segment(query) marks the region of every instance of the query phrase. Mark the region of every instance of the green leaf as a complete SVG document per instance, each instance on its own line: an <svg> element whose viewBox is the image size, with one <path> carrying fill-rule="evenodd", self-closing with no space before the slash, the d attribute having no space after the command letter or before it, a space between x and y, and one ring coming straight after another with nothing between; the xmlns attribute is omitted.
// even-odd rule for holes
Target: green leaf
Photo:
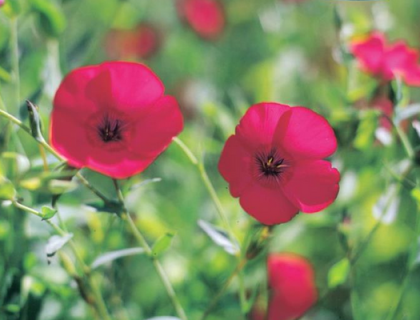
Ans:
<svg viewBox="0 0 420 320"><path fill-rule="evenodd" d="M174 234L168 232L157 240L154 244L152 248L152 253L154 256L158 256L159 255L170 247Z"/></svg>
<svg viewBox="0 0 420 320"><path fill-rule="evenodd" d="M328 273L328 286L329 288L333 288L345 283L348 277L350 269L350 264L347 258L344 258L338 262L331 267Z"/></svg>
<svg viewBox="0 0 420 320"><path fill-rule="evenodd" d="M41 209L41 213L43 214L42 220L47 220L52 218L57 212L57 210L47 206L43 206Z"/></svg>
<svg viewBox="0 0 420 320"><path fill-rule="evenodd" d="M11 80L11 76L9 72L4 69L5 68L0 67L0 79L6 82L10 82Z"/></svg>
<svg viewBox="0 0 420 320"><path fill-rule="evenodd" d="M61 236L55 235L50 237L45 248L45 251L48 258L53 257L59 249L60 250L73 236L74 235L70 233L63 236Z"/></svg>
<svg viewBox="0 0 420 320"><path fill-rule="evenodd" d="M238 253L239 251L239 247L237 243L233 243L229 237L226 231L223 230L205 221L199 219L198 224L203 231L208 235L215 244L221 247L228 253L234 255Z"/></svg>
<svg viewBox="0 0 420 320"><path fill-rule="evenodd" d="M74 190L77 186L77 183L73 182L74 181L60 180L54 179L50 181L49 180L48 188L51 193L55 195L61 194L67 192Z"/></svg>
<svg viewBox="0 0 420 320"><path fill-rule="evenodd" d="M66 24L66 19L64 14L61 10L59 6L54 3L54 1L48 0L31 0L31 5L39 15L40 24L44 32L49 36L53 37L57 37L65 30Z"/></svg>
<svg viewBox="0 0 420 320"><path fill-rule="evenodd" d="M20 311L20 306L15 304L9 304L4 306L4 310L10 313L19 313Z"/></svg>
<svg viewBox="0 0 420 320"><path fill-rule="evenodd" d="M30 127L32 136L38 141L41 142L45 142L45 141L42 134L42 125L40 116L38 112L38 108L31 102L27 99L27 105L29 117Z"/></svg>
<svg viewBox="0 0 420 320"><path fill-rule="evenodd" d="M420 188L418 187L414 188L411 192L411 195L414 199L416 202L419 209L420 209Z"/></svg>
<svg viewBox="0 0 420 320"><path fill-rule="evenodd" d="M101 255L97 258L94 261L91 266L91 269L94 269L100 266L113 261L120 258L139 254L143 254L145 252L143 248L130 248L128 249L124 249L105 253L105 254Z"/></svg>
<svg viewBox="0 0 420 320"><path fill-rule="evenodd" d="M4 177L0 177L0 200L12 200L15 198L16 194L16 192L13 183Z"/></svg>

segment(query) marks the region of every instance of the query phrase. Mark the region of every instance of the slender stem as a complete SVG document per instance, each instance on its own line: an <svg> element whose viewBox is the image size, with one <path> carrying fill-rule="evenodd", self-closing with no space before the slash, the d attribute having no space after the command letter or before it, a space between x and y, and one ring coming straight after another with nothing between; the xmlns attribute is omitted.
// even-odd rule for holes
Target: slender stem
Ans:
<svg viewBox="0 0 420 320"><path fill-rule="evenodd" d="M48 172L46 171L50 170L48 168L48 163L46 155L44 148L40 145L39 144L39 149L43 163L44 171Z"/></svg>
<svg viewBox="0 0 420 320"><path fill-rule="evenodd" d="M409 158L412 159L414 158L415 154L414 150L407 136L404 131L403 131L399 125L395 125L396 131L400 139Z"/></svg>
<svg viewBox="0 0 420 320"><path fill-rule="evenodd" d="M78 262L82 268L84 274L88 281L95 299L95 306L102 320L112 320L108 313L106 306L99 289L97 285L92 278L90 274L90 268L86 264L78 251L76 245L71 238L68 243L74 254ZM43 214L36 210L26 206L16 201L13 201L14 206L24 211L28 212L37 216L43 219ZM62 237L68 234L61 228L50 220L43 220L47 223Z"/></svg>
<svg viewBox="0 0 420 320"><path fill-rule="evenodd" d="M178 144L183 151L194 165L198 165L198 161L194 154L191 151L179 138L176 137L172 140L177 144Z"/></svg>
<svg viewBox="0 0 420 320"><path fill-rule="evenodd" d="M229 235L229 237L233 242L237 243L236 239L234 235L226 214L221 203L220 199L219 199L214 187L210 180L206 171L204 165L201 161L198 161L196 156L192 152L179 138L175 137L173 140L183 151L190 160L192 164L196 166L200 174L200 176L216 208L220 218L225 226ZM240 254L240 252L237 253Z"/></svg>
<svg viewBox="0 0 420 320"><path fill-rule="evenodd" d="M20 81L19 58L18 35L18 21L17 17L12 17L10 20L10 29L11 33L10 42L11 46L12 66L14 78L15 96L15 107L18 108L20 104Z"/></svg>
<svg viewBox="0 0 420 320"><path fill-rule="evenodd" d="M106 203L108 203L111 201L106 196L92 185L79 171L76 175L77 178L90 190L101 199Z"/></svg>
<svg viewBox="0 0 420 320"><path fill-rule="evenodd" d="M227 290L235 277L239 274L246 264L247 263L247 259L243 258L233 271L229 277L225 282L221 290L215 295L202 317L201 320L205 320L217 304L217 303L223 295Z"/></svg>
<svg viewBox="0 0 420 320"><path fill-rule="evenodd" d="M148 244L145 238L135 224L128 210L124 209L124 211L121 215L121 218L128 223L131 231L139 243L143 248L152 261L153 264L161 280L172 303L178 316L182 320L187 320L187 317L168 278L163 268L160 263L157 259L152 253L152 249ZM120 188L118 184L117 180L114 179L114 185L116 189L117 195L120 202L125 209L124 199Z"/></svg>

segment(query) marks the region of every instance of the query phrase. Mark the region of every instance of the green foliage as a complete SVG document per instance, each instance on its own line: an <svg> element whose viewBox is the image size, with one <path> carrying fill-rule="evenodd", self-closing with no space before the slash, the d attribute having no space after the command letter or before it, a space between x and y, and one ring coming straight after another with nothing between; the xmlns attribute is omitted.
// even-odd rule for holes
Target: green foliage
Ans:
<svg viewBox="0 0 420 320"><path fill-rule="evenodd" d="M390 39L405 39L412 47L420 48L418 12L420 1L334 1L310 0L300 3L278 0L235 0L223 1L228 20L225 31L217 41L209 42L199 37L178 17L175 1L125 0L7 0L0 10L0 110L19 118L30 129L31 135L0 115L0 320L82 320L105 319L98 309L97 291L101 293L112 320L146 319L151 320L179 320L155 268L156 260L160 263L190 320L199 319L237 266L239 256L250 260L222 295L206 319L250 319L256 305L266 306L271 293L267 286L266 259L270 252L292 252L306 257L313 265L320 299L305 317L309 319L372 320L420 320L419 262L420 210L419 160L420 139L416 125L420 115L420 91L398 79L385 87L378 79L363 72L349 50L349 40L373 29L385 30ZM56 159L36 142L49 143L49 120L55 92L63 76L74 68L113 59L106 44L111 28L128 30L145 23L155 26L159 33L160 49L149 58L130 58L147 65L157 73L165 86L166 93L176 97L186 120L180 137L199 160L205 159L204 166L226 213L235 239L231 237L200 178L200 172L174 142L145 172L119 183L126 204L121 204L112 179L87 169L77 170ZM232 197L217 168L224 142L235 130L235 125L250 105L262 101L275 101L286 104L306 106L323 115L332 125L338 140L338 150L330 159L341 173L340 192L336 202L322 212L309 215L300 214L290 222L268 229L261 227L241 209L237 199ZM384 145L377 136L377 129L383 122L382 111L372 109L372 102L380 93L392 99L394 106L391 117L390 144ZM136 226L150 245L150 253L139 247L138 239L123 219L125 210L130 213ZM80 175L108 200L103 200L82 183Z"/></svg>

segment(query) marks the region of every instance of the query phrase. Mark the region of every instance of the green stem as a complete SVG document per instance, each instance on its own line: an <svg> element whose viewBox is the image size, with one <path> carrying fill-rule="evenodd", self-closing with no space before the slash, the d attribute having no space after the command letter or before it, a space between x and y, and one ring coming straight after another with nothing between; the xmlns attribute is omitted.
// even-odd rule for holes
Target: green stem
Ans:
<svg viewBox="0 0 420 320"><path fill-rule="evenodd" d="M227 290L236 276L239 274L246 264L248 259L244 258L238 264L229 277L225 282L222 288L214 297L204 313L201 319L201 320L205 320L217 304L220 299Z"/></svg>
<svg viewBox="0 0 420 320"><path fill-rule="evenodd" d="M232 242L237 243L236 238L234 235L226 214L224 210L220 200L211 181L208 176L203 163L197 159L197 158L192 152L179 138L176 137L172 140L179 146L189 159L193 165L197 167L198 171L203 182L215 206L220 218L225 226ZM237 253L240 254L240 252Z"/></svg>
<svg viewBox="0 0 420 320"><path fill-rule="evenodd" d="M95 306L98 313L103 320L112 320L108 313L105 303L103 299L100 291L96 283L92 278L90 272L90 268L86 264L80 254L73 240L71 238L68 243L74 254L78 262L82 268L84 274L88 281L95 299ZM26 206L16 201L13 201L14 206L22 210L30 213L35 215L40 218L44 218L42 214L36 210ZM67 235L67 232L51 221L49 220L43 220L47 223L61 236Z"/></svg>
<svg viewBox="0 0 420 320"><path fill-rule="evenodd" d="M182 320L188 320L184 310L181 305L173 288L163 268L157 258L153 255L152 250L145 238L135 224L128 210L124 209L124 211L121 215L122 219L127 222L130 229L136 239L143 248L152 261L157 273L160 278L173 305L178 316ZM125 204L123 196L120 188L117 181L114 179L114 184L117 194L119 200L122 206L125 208Z"/></svg>
<svg viewBox="0 0 420 320"><path fill-rule="evenodd" d="M11 33L10 42L11 47L12 65L13 73L14 77L15 95L15 108L18 108L20 105L20 81L19 58L18 35L18 21L17 17L12 17L10 20L10 29Z"/></svg>
<svg viewBox="0 0 420 320"><path fill-rule="evenodd" d="M404 131L403 131L399 125L395 125L396 131L400 139L409 158L409 159L413 159L415 155L415 153L413 147L412 147L408 138Z"/></svg>

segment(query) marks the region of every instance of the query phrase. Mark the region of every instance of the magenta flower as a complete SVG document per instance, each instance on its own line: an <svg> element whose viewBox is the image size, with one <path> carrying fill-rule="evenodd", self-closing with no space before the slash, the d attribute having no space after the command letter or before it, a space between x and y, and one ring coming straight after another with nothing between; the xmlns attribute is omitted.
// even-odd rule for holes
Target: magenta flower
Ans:
<svg viewBox="0 0 420 320"><path fill-rule="evenodd" d="M310 262L303 257L293 254L283 253L269 255L267 263L268 279L271 290L271 296L268 311L268 320L293 320L305 314L315 303L318 297L318 292L315 283L314 271Z"/></svg>
<svg viewBox="0 0 420 320"><path fill-rule="evenodd" d="M177 5L178 13L180 16L198 35L207 40L215 40L221 35L225 27L225 14L223 4L218 0L178 0Z"/></svg>
<svg viewBox="0 0 420 320"><path fill-rule="evenodd" d="M50 130L51 144L61 155L67 159L69 164L78 168L86 167L112 177L121 179L129 177L142 171L155 160L158 155L166 149L174 137L181 132L183 125L183 119L177 103L173 97L164 95L164 86L157 76L148 68L142 64L123 62L108 62L100 65L83 67L73 71L64 79L59 88L54 99Z"/></svg>
<svg viewBox="0 0 420 320"><path fill-rule="evenodd" d="M406 43L402 41L398 41L392 44L388 44L383 34L378 32L374 32L368 36L353 40L350 45L350 50L357 60L360 66L364 71L385 81L389 81L393 79L397 76L401 76L404 81L409 85L414 86L420 86L420 66L418 63L418 51L412 48L408 47Z"/></svg>
<svg viewBox="0 0 420 320"><path fill-rule="evenodd" d="M335 200L339 189L339 172L331 167L331 163L322 159L333 154L337 147L336 139L333 130L324 118L311 110L303 107L292 107L276 103L260 103L250 107L236 128L236 134L229 137L223 149L219 163L219 170L224 179L229 183L231 193L233 197L239 197L242 208L249 214L262 223L268 225L283 223L290 220L300 211L307 213L317 212L325 208Z"/></svg>

